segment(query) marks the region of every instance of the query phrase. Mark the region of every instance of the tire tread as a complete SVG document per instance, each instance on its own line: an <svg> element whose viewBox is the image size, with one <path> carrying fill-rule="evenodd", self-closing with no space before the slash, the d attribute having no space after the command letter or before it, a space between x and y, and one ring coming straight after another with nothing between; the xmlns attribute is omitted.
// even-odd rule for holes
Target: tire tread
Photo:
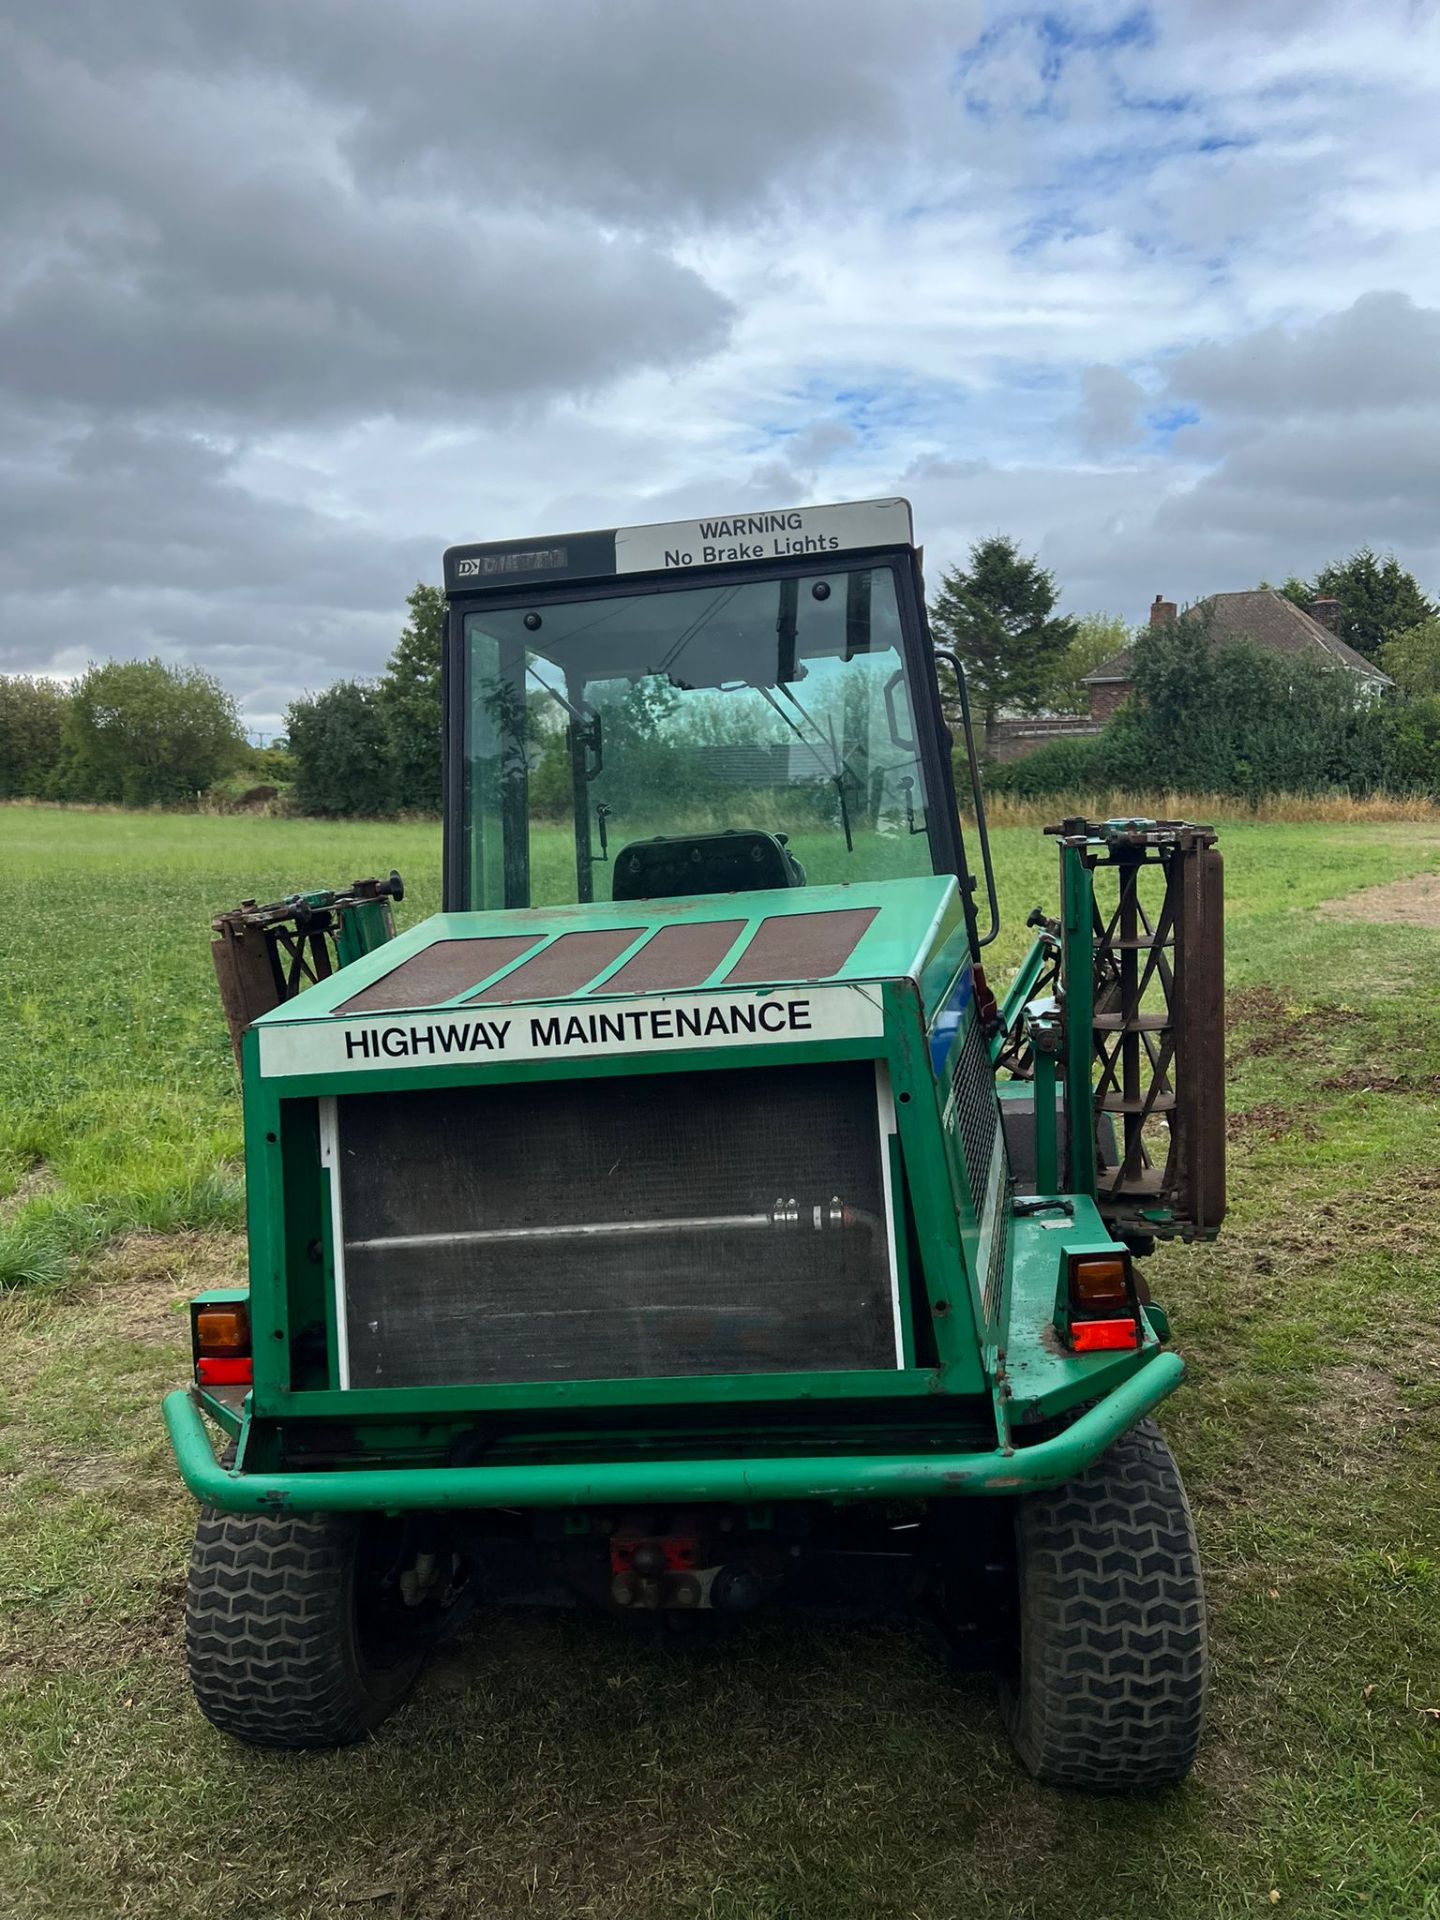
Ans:
<svg viewBox="0 0 1440 1920"><path fill-rule="evenodd" d="M403 1698L421 1664L418 1657L377 1672L368 1669L359 1652L354 1624L353 1581L359 1526L353 1517L338 1515L228 1515L206 1507L198 1519L187 1584L186 1645L191 1682L200 1710L216 1728L249 1744L290 1749L340 1746L360 1739Z"/></svg>
<svg viewBox="0 0 1440 1920"><path fill-rule="evenodd" d="M1044 1783L1105 1793L1156 1788L1182 1779L1193 1765L1203 1726L1208 1675L1205 1595L1191 1512L1174 1459L1154 1422L1145 1421L1125 1435L1080 1476L1053 1492L1022 1500L1017 1517L1021 1594L1020 1681L1009 1701L1012 1738L1025 1765Z"/></svg>

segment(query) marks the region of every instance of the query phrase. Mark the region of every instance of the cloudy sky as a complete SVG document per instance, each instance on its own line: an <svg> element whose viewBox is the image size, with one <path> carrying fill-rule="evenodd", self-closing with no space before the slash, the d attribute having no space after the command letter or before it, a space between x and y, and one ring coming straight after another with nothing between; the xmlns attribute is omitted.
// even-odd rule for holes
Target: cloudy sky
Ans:
<svg viewBox="0 0 1440 1920"><path fill-rule="evenodd" d="M151 654L206 664L237 694L255 731L274 732L295 692L381 667L412 586L453 542L903 491L913 500L931 575L994 530L1013 532L1055 569L1068 607L1138 617L1156 592L1177 600L1306 571L1368 539L1440 585L1440 24L1429 0L1175 0L1035 9L953 0L49 0L0 1L0 671L78 672L90 658Z"/></svg>

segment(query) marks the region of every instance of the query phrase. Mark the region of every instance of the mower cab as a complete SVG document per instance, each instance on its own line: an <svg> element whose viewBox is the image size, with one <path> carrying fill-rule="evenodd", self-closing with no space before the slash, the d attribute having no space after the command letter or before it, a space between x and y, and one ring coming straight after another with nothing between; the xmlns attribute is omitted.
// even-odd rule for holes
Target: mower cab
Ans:
<svg viewBox="0 0 1440 1920"><path fill-rule="evenodd" d="M730 1613L777 1604L924 1610L999 1662L1019 1754L1044 1779L1098 1787L1150 1786L1187 1770L1199 1731L1205 1675L1203 1597L1184 1490L1148 1415L1182 1377L1135 1262L1160 1237L1209 1237L1223 1213L1219 864L1212 833L1176 822L1063 822L1060 895L1000 1007L979 965L999 916L961 671L931 645L908 503L886 500L456 548L447 553L445 911L334 966L242 1027L251 1287L195 1303L195 1382L165 1405L183 1477L204 1504L192 1571L189 1657L200 1705L216 1724L262 1745L326 1745L363 1734L404 1694L431 1639L475 1604L594 1602L628 1614ZM980 884L960 825L936 657L960 726Z"/></svg>

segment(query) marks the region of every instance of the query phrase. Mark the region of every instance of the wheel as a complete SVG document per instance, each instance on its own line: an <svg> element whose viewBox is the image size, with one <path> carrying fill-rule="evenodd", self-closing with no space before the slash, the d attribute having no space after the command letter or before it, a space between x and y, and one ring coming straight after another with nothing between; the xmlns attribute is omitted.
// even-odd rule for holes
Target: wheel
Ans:
<svg viewBox="0 0 1440 1920"><path fill-rule="evenodd" d="M406 1557L404 1523L355 1514L236 1515L205 1508L198 1520L187 1585L186 1634L189 1674L198 1706L213 1726L249 1744L280 1748L328 1748L359 1740L399 1704L414 1683L433 1635L434 1603L406 1609L396 1576Z"/></svg>
<svg viewBox="0 0 1440 1920"><path fill-rule="evenodd" d="M1193 1765L1204 1717L1208 1670L1204 1589L1192 1518L1178 1470L1157 1426L1147 1420L1118 1440L1084 1473L1054 1492L1026 1497L1017 1509L1018 1645L1004 1691L1008 1730L1023 1764L1045 1784L1106 1792L1152 1789L1181 1780Z"/></svg>

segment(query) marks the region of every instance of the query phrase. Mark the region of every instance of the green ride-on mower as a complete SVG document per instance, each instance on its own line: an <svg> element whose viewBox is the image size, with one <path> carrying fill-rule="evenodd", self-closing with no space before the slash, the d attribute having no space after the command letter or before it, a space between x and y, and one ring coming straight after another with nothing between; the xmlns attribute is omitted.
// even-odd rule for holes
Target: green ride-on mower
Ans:
<svg viewBox="0 0 1440 1920"><path fill-rule="evenodd" d="M227 912L214 923L217 970L243 1069L250 1283L193 1302L194 1380L164 1407L181 1474L201 1505L187 1599L189 1669L201 1710L220 1729L264 1747L323 1747L363 1737L405 1696L433 1643L477 1606L590 1604L667 1625L786 1606L923 1618L995 1665L1017 1754L1041 1781L1099 1790L1157 1787L1191 1768L1204 1713L1208 1655L1201 1570L1183 1485L1151 1414L1183 1375L1138 1264L1160 1238L1211 1238L1223 1215L1221 863L1208 829L1136 819L1058 824L1060 895L999 1004L980 966L999 917L962 670L930 638L908 503L894 499L453 548L446 556L444 911L394 937L398 877ZM978 883L959 821L947 708L956 725Z"/></svg>

